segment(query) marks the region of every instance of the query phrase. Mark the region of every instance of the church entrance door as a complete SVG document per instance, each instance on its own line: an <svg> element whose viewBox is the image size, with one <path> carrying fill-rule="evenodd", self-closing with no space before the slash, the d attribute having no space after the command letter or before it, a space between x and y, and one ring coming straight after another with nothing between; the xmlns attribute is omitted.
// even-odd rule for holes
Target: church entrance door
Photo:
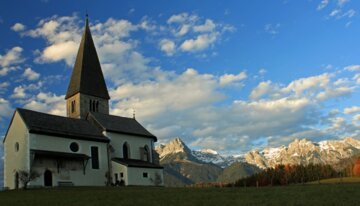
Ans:
<svg viewBox="0 0 360 206"><path fill-rule="evenodd" d="M50 186L51 188L52 184L52 172L50 170L46 170L44 174L44 186Z"/></svg>
<svg viewBox="0 0 360 206"><path fill-rule="evenodd" d="M19 175L17 171L15 174L15 189L18 189L19 187Z"/></svg>

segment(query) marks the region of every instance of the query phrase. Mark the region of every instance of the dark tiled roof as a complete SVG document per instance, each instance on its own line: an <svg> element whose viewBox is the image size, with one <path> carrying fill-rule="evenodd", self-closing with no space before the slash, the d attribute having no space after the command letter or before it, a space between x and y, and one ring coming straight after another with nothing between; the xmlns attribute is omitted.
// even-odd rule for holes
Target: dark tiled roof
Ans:
<svg viewBox="0 0 360 206"><path fill-rule="evenodd" d="M88 140L92 141L109 142L109 139L104 136L100 130L95 127L86 120L82 119L77 119L47 114L33 111L19 108L18 107L17 111L25 123L30 133L47 134L67 138Z"/></svg>
<svg viewBox="0 0 360 206"><path fill-rule="evenodd" d="M52 151L40 150L36 150L32 149L31 152L37 156L41 156L57 158L63 158L80 159L90 159L90 156L86 155L87 154L74 153L60 152Z"/></svg>
<svg viewBox="0 0 360 206"><path fill-rule="evenodd" d="M87 119L94 119L99 125L101 127L106 131L119 133L126 134L136 135L139 136L153 138L157 142L157 138L143 127L140 123L136 121L136 119L117 116L98 113L89 113L87 117Z"/></svg>
<svg viewBox="0 0 360 206"><path fill-rule="evenodd" d="M66 95L66 99L74 95L79 92L85 94L107 99L110 99L106 85L103 75L98 57L94 43L91 34L88 23L88 19L86 19L85 29L83 33L80 45L76 59L71 78Z"/></svg>
<svg viewBox="0 0 360 206"><path fill-rule="evenodd" d="M113 158L112 161L113 161L126 166L129 167L146 168L154 168L163 169L163 167L157 164L140 160L130 159L117 158Z"/></svg>

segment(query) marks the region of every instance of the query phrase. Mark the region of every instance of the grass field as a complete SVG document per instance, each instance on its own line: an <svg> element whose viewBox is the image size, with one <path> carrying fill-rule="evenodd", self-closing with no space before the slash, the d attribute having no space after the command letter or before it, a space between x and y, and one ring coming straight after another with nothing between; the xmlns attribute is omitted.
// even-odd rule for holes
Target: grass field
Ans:
<svg viewBox="0 0 360 206"><path fill-rule="evenodd" d="M339 178L323 179L319 181L321 182L316 181L307 183L310 184L333 184L350 183L360 183L360 177L345 177L343 178Z"/></svg>
<svg viewBox="0 0 360 206"><path fill-rule="evenodd" d="M52 206L59 205L63 206L82 205L90 206L97 205L105 206L110 205L155 205L159 206L164 205L172 206L181 205L193 205L202 206L215 205L219 206L234 205L335 205L360 205L360 184L331 184L329 185L304 185L275 187L253 188L171 188L139 187L117 188L96 187L86 188L65 188L24 190L14 191L6 191L0 192L0 206L12 205L43 206L41 205Z"/></svg>

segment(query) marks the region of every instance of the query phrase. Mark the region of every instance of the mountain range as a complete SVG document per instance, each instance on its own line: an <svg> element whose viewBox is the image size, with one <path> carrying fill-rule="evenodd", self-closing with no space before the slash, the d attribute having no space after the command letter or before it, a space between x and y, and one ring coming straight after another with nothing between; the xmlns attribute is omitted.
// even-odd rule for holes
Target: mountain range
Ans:
<svg viewBox="0 0 360 206"><path fill-rule="evenodd" d="M282 146L275 148L266 148L261 151L254 150L249 152L244 155L244 158L247 163L256 165L261 168L264 169L268 167L273 167L280 164L288 164L292 165L297 164L301 164L306 165L310 163L317 164L324 164L335 165L339 163L340 161L348 159L356 155L360 155L360 141L352 138L347 138L343 140L336 140L322 141L317 143L304 139L301 140L297 139L292 142L287 146Z"/></svg>
<svg viewBox="0 0 360 206"><path fill-rule="evenodd" d="M159 158L160 164L164 166L165 182L167 186L181 186L203 182L233 182L241 178L255 173L267 168L282 164L301 164L306 165L311 163L316 164L329 164L335 167L343 160L347 160L355 156L360 155L360 141L352 138L347 138L343 140L336 140L322 141L317 143L304 139L296 139L287 146L282 146L274 148L266 148L262 150L252 150L243 155L229 156L221 155L216 151L208 149L193 151L178 137L168 143L160 145L156 148Z"/></svg>

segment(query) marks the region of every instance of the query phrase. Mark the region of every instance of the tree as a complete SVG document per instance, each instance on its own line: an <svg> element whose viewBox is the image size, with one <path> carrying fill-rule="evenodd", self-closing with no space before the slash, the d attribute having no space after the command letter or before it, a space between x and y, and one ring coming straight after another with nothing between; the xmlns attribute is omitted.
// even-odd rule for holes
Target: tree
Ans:
<svg viewBox="0 0 360 206"><path fill-rule="evenodd" d="M352 174L355 176L360 176L360 159L358 159L355 163L352 170Z"/></svg>
<svg viewBox="0 0 360 206"><path fill-rule="evenodd" d="M108 170L105 174L106 181L105 182L106 187L107 186L111 186L112 184L112 177L110 172Z"/></svg>
<svg viewBox="0 0 360 206"><path fill-rule="evenodd" d="M19 170L18 172L19 176L19 180L22 184L23 185L23 189L27 189L28 183L32 181L33 180L37 179L40 175L38 172L31 170L30 171L24 170Z"/></svg>
<svg viewBox="0 0 360 206"><path fill-rule="evenodd" d="M150 179L155 185L156 186L160 186L161 185L163 181L161 175L157 172L155 173L155 177L153 180L152 178Z"/></svg>

